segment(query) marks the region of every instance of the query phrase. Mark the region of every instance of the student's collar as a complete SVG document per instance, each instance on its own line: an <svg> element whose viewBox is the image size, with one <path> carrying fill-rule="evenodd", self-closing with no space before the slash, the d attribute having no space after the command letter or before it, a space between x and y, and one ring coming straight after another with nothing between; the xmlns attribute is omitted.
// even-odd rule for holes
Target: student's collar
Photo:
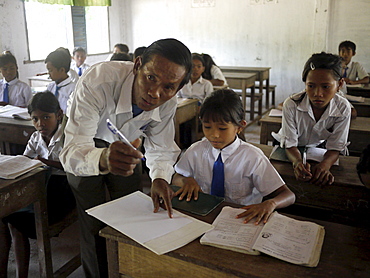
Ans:
<svg viewBox="0 0 370 278"><path fill-rule="evenodd" d="M72 82L72 80L70 76L68 76L68 77L59 83L58 84L56 83L55 82L56 86L61 87L62 87L66 86Z"/></svg>
<svg viewBox="0 0 370 278"><path fill-rule="evenodd" d="M323 114L320 119L325 120L329 117L339 117L343 116L342 112L341 112L336 104L336 103L335 99L339 97L340 96L336 95L330 100L328 106ZM307 94L305 96L298 106L297 109L303 112L308 112L313 119L314 117L313 112L309 99L309 98Z"/></svg>
<svg viewBox="0 0 370 278"><path fill-rule="evenodd" d="M349 69L352 68L353 63L352 59L348 64L348 65L345 66ZM347 73L348 73L348 72L347 71Z"/></svg>
<svg viewBox="0 0 370 278"><path fill-rule="evenodd" d="M221 153L222 161L224 162L237 150L241 143L241 141L237 135L235 139L230 145L229 145L221 150L216 148L212 147L212 154L214 155L215 161L216 161L220 153Z"/></svg>
<svg viewBox="0 0 370 278"><path fill-rule="evenodd" d="M63 130L61 127L60 123L56 131L50 140L49 145L49 146L55 144L55 143L60 141ZM45 142L42 137L41 133L39 132L37 137L36 140L38 142Z"/></svg>
<svg viewBox="0 0 370 278"><path fill-rule="evenodd" d="M3 84L9 83L7 84L12 85L13 85L18 82L18 78L17 77L12 80L8 82L7 82L5 78L3 78Z"/></svg>

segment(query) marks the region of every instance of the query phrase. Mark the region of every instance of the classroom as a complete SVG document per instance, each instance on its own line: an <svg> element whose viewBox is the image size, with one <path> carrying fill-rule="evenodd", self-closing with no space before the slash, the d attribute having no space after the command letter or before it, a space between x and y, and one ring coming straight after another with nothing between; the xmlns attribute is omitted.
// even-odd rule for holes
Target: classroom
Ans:
<svg viewBox="0 0 370 278"><path fill-rule="evenodd" d="M262 92L258 78L254 76L253 87L236 88L246 91L246 114L247 123L258 130L257 139L254 143L268 158L272 150L271 132L278 132L281 127L281 117L277 120L267 116L269 109L275 108L291 95L303 91L305 85L302 81L302 68L311 54L323 52L338 54L338 43L348 40L356 43L356 54L352 60L359 62L370 74L370 17L370 1L366 0L183 0L76 0L0 0L0 51L11 51L17 60L18 78L36 90L46 86L45 77L35 78L37 74L46 73L45 57L59 47L67 47L71 53L76 46L82 46L87 49L86 64L92 66L110 59L114 45L118 43L126 44L132 54L137 47L148 46L159 39L174 38L180 41L193 53L208 53L221 69L243 67L268 68L268 83L274 86L274 104L267 109L264 94L259 104L247 97ZM364 187L356 173L356 165L362 150L370 141L369 100L367 94L365 104L353 104L361 113L349 127L349 137L353 142L348 146L350 156L342 158L346 165L334 166L333 174L336 178L333 186L325 186L320 190L308 183L296 181L293 169L290 164L277 161L271 163L295 195L294 206L280 209L282 213L297 215L298 220L314 219L325 228L327 233L318 267L308 269L268 257L243 255L243 259L237 258L239 253L222 250L222 255L231 257L224 261L218 261L222 267L218 267L212 260L218 260L213 257L203 260L199 254L216 253L194 241L185 247L156 259L150 252L133 241L121 236L109 227L100 232L107 243L109 277L128 275L134 277L154 277L171 264L199 273L199 277L235 277L247 277L253 273L227 266L234 258L240 263L260 264L261 277L275 276L281 277L294 271L300 276L326 277L332 268L338 268L336 274L364 277L370 270L366 262L369 258L369 220L362 224L360 219L369 218L370 190ZM31 121L18 123L17 129L13 129L13 120L0 118L0 133L1 155L9 152L3 141L25 145L34 129ZM179 124L190 121L193 129L192 142L199 140L198 103L192 98L177 106L176 122L174 134L176 143L182 148ZM40 17L32 25L30 21L31 10L27 11L27 5L32 2L49 3L80 3L82 6L61 5L68 16L59 16L62 12L43 10L44 14L34 9ZM57 277L47 257L51 255L49 238L45 237L39 242L33 244L47 253L40 261L33 262L40 271L40 277ZM77 19L81 12L86 18L86 33L88 21L100 26L97 30L90 31L91 39L76 34L81 26L72 21L71 14ZM151 267L136 271L144 266L117 256L124 249L131 257L140 256L152 267L161 266L156 273L145 273ZM342 248L348 248L348 260L335 249L336 243L348 235L348 240ZM39 197L27 201L36 204L35 214L45 210L43 198ZM34 184L32 175L27 174L23 179L14 181L23 187L28 182ZM37 231L43 235L46 221L41 217L36 225ZM80 266L78 271L66 277L82 277L83 271ZM161 277L182 276L177 272L169 271ZM0 190L12 182L0 179ZM204 221L211 223L217 215L213 214ZM73 258L74 268L80 264L79 258ZM51 35L63 29L65 33L58 36ZM55 26L54 31L42 25ZM265 270L269 268L276 268L273 273ZM338 230L342 230L343 234L333 235ZM0 200L6 195L1 191ZM125 272L124 267L130 268L130 272ZM258 105L264 105L260 113ZM37 172L35 176L39 179L41 174ZM332 256L336 257L334 262L330 262ZM189 256L189 261L180 259ZM94 8L94 3L101 4ZM249 132L248 125L245 134ZM12 207L12 212L18 210Z"/></svg>

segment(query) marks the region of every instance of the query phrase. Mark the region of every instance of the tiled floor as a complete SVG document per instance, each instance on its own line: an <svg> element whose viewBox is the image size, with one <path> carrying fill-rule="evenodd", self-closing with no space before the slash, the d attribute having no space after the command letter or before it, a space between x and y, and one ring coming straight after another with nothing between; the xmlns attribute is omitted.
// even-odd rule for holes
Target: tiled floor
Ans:
<svg viewBox="0 0 370 278"><path fill-rule="evenodd" d="M54 269L58 268L64 264L66 260L72 257L79 252L79 248L78 227L76 223L65 230L59 236L52 239L51 244L52 245L53 263ZM39 277L39 270L36 240L31 240L31 255L29 275L30 278ZM245 133L245 137L248 142L259 143L259 139L260 127L256 122L246 128ZM8 277L15 277L15 263L14 254L15 253L11 252L8 267ZM83 277L83 272L81 267L69 276L71 278L78 278ZM151 185L147 177L144 184ZM147 185L144 189L145 193L149 191L149 188Z"/></svg>

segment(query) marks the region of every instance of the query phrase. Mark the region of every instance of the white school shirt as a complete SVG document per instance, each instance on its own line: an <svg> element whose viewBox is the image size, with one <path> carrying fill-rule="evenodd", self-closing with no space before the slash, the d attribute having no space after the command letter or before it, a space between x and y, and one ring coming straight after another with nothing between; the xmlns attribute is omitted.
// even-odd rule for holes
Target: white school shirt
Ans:
<svg viewBox="0 0 370 278"><path fill-rule="evenodd" d="M144 145L146 161L150 171L150 176L153 180L157 178L163 178L169 183L174 172L173 167L179 154L180 150L174 141L174 123L173 119L177 108L177 99L174 97L152 111L144 111L133 119L132 106L132 89L134 78L132 62L121 61L103 62L93 65L86 74L81 77L70 101L71 105L68 109L69 118L65 130L65 142L60 157L65 170L77 176L92 176L102 174L99 170L99 161L103 148L95 148L93 137L111 143L118 140L107 128L106 120L109 118L126 137L130 142L141 136L145 137Z"/></svg>
<svg viewBox="0 0 370 278"><path fill-rule="evenodd" d="M59 155L61 151L62 147L60 140L63 133L62 129L60 124L57 130L51 139L48 146L43 139L41 134L39 131L35 131L31 136L28 142L25 150L23 155L33 158L37 157L38 155L43 158L46 159L59 162ZM61 175L65 175L65 173L62 169L52 168L52 174Z"/></svg>
<svg viewBox="0 0 370 278"><path fill-rule="evenodd" d="M12 105L16 106L27 107L28 104L33 95L32 92L31 87L27 84L21 81L17 78L14 79L9 82L8 82L4 78L0 80L0 101L3 101L3 93L7 82L8 83L9 85L8 89L9 95L9 104Z"/></svg>
<svg viewBox="0 0 370 278"><path fill-rule="evenodd" d="M211 82L207 80L202 78L202 75L196 82L192 84L191 81L184 85L182 89L177 93L178 97L185 98L195 98L197 99L202 103L206 97L208 97L213 91L213 86Z"/></svg>
<svg viewBox="0 0 370 278"><path fill-rule="evenodd" d="M334 95L320 119L316 123L308 96L305 92L301 92L292 96L295 100L304 94L302 101L298 104L289 97L285 100L283 106L282 127L278 133L272 133L272 136L279 142L281 147L289 148L298 146L317 145L326 139L326 149L340 151L344 151L347 145L348 133L350 124L351 108L347 99L337 94Z"/></svg>
<svg viewBox="0 0 370 278"><path fill-rule="evenodd" d="M351 61L346 67L348 67L347 72L347 78L348 78L353 81L355 81L358 79L362 79L368 76L370 76L369 75L362 65L360 63Z"/></svg>
<svg viewBox="0 0 370 278"><path fill-rule="evenodd" d="M73 60L71 64L71 69L74 70L77 74L78 76L79 68L83 69L82 70L82 74L84 74L84 72L91 66L89 65L85 63L84 63L79 67L78 68L76 64Z"/></svg>
<svg viewBox="0 0 370 278"><path fill-rule="evenodd" d="M63 111L64 114L66 114L67 106L68 99L70 95L74 90L76 85L76 82L72 81L71 77L68 77L68 78L64 80L58 84L55 83L55 81L49 83L47 89L55 95L56 87L56 86L60 87L58 91L58 99L60 106Z"/></svg>
<svg viewBox="0 0 370 278"><path fill-rule="evenodd" d="M206 138L193 144L189 148L181 157L175 167L176 172L186 177L193 177L197 182L203 192L210 194L211 188L214 162L216 161L220 153L224 164L225 184L225 201L243 205L247 205L261 203L263 197L271 193L280 187L285 183L262 151L258 148L237 138L232 144L226 147L221 151L212 147L208 140Z"/></svg>
<svg viewBox="0 0 370 278"><path fill-rule="evenodd" d="M224 82L224 86L228 86L226 79L223 74L220 68L215 65L212 65L210 72L212 77L212 79L216 79L223 80Z"/></svg>

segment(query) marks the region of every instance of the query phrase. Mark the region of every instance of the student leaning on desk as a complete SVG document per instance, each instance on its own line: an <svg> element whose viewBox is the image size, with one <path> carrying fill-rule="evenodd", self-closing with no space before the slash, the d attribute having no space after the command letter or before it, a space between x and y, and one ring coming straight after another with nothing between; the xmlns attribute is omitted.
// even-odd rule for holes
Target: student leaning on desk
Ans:
<svg viewBox="0 0 370 278"><path fill-rule="evenodd" d="M180 152L174 141L174 117L177 106L176 93L189 81L192 65L190 52L186 46L176 39L163 39L155 42L149 46L141 56L136 58L134 63L121 61L105 62L94 65L80 78L67 111L68 121L65 128L65 143L61 155L61 161L67 173L68 179L76 199L81 235L81 260L86 277L107 277L105 241L97 235L105 225L87 214L85 210L106 202L106 186L112 200L118 198L140 189L140 172L136 166L140 163L143 156L141 152L119 141L107 128L106 120L110 119L137 149L140 144L139 137L145 136L144 144L146 161L152 181L151 195L154 205L154 213L159 210L161 200L168 211L168 215L172 217L171 199L174 193L169 185L173 171L173 166Z"/></svg>
<svg viewBox="0 0 370 278"><path fill-rule="evenodd" d="M285 100L283 106L282 127L277 134L273 132L272 136L279 142L281 147L285 147L286 153L293 166L295 175L298 180L310 182L317 185L333 184L335 178L330 171L331 166L336 162L339 156L340 152L346 152L347 141L351 114L351 108L348 100L337 94L341 87L343 82L341 75L341 66L342 62L339 56L322 52L319 54L313 54L306 63L302 75L302 79L305 84L305 91L295 94ZM297 146L317 146L325 140L327 152L324 155L323 161L312 167L309 163L304 163Z"/></svg>
<svg viewBox="0 0 370 278"><path fill-rule="evenodd" d="M205 99L200 111L200 117L204 134L206 138L199 142L194 143L182 156L175 166L176 173L173 178L173 184L182 187L175 193L179 198L188 200L192 198L197 199L199 191L222 197L228 202L244 205L245 212L239 214L238 218L245 217L245 223L256 217L255 225L261 222L266 223L272 212L277 208L282 208L294 204L295 196L290 190L267 158L260 149L241 140L238 136L246 126L245 115L242 103L238 95L233 90L217 90ZM263 197L267 199L262 202Z"/></svg>

